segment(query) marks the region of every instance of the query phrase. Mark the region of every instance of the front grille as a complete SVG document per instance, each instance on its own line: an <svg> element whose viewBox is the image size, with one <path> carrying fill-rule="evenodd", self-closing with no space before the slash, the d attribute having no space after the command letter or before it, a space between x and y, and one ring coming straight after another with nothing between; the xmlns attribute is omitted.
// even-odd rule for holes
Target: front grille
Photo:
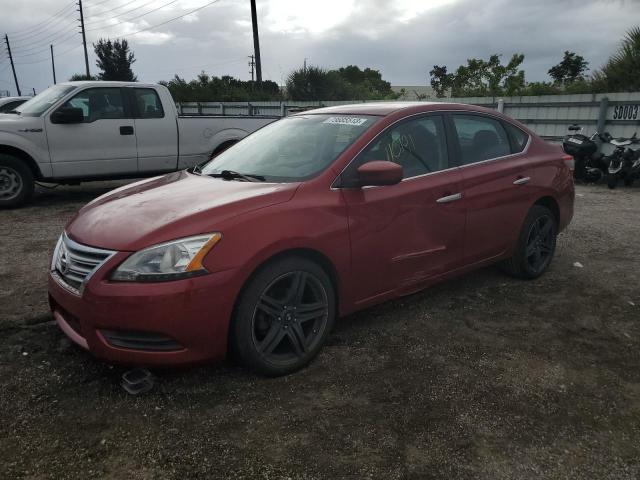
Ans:
<svg viewBox="0 0 640 480"><path fill-rule="evenodd" d="M65 284L71 290L78 294L82 292L83 287L96 270L116 252L108 250L99 249L80 244L72 240L63 232L55 251L52 270L57 278Z"/></svg>

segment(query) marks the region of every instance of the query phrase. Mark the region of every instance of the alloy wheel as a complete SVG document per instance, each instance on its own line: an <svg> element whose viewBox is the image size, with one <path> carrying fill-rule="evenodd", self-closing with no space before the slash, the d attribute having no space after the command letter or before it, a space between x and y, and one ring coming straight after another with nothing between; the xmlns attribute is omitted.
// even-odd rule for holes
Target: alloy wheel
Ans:
<svg viewBox="0 0 640 480"><path fill-rule="evenodd" d="M305 271L293 271L280 276L270 283L263 291L254 310L251 327L254 345L257 351L266 361L275 365L284 366L296 363L317 347L327 326L329 312L328 295L322 283L315 275Z"/></svg>
<svg viewBox="0 0 640 480"><path fill-rule="evenodd" d="M527 238L525 254L528 266L536 273L542 271L549 263L553 254L554 246L554 225L553 220L549 215L544 215L537 218L531 225Z"/></svg>

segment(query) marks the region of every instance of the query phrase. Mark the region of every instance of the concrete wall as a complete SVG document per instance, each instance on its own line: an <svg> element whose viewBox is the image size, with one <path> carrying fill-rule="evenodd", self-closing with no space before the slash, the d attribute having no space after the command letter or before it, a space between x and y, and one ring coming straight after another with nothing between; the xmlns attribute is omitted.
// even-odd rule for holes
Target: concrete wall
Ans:
<svg viewBox="0 0 640 480"><path fill-rule="evenodd" d="M640 130L640 92L624 93L561 95L511 97L475 97L436 99L434 101L452 102L479 105L498 110L500 102L504 113L520 121L543 137L550 140L560 140L567 132L567 126L577 123L584 127L584 133L589 135L597 131L599 122L602 131L607 131L615 137L623 136L627 137ZM271 115L282 116L297 111L327 106L360 103L360 101L319 101L309 102L226 102L186 103L178 104L179 111L188 115ZM616 117L615 113L626 107L627 116L624 120Z"/></svg>

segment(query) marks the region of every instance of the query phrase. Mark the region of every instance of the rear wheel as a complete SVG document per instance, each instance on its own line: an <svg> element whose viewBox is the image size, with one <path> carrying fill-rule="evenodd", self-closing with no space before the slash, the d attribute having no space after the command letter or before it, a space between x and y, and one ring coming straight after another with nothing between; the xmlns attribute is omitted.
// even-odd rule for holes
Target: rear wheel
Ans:
<svg viewBox="0 0 640 480"><path fill-rule="evenodd" d="M609 189L615 189L617 186L618 180L617 176L613 175L610 175L607 180L607 185Z"/></svg>
<svg viewBox="0 0 640 480"><path fill-rule="evenodd" d="M31 169L20 159L10 155L0 154L0 208L8 208L18 206L29 200L34 190L34 178Z"/></svg>
<svg viewBox="0 0 640 480"><path fill-rule="evenodd" d="M305 258L290 257L268 265L257 273L248 283L240 297L233 319L231 331L231 346L236 357L249 368L270 376L278 376L293 372L303 367L319 352L330 332L336 317L335 292L331 281L327 274L319 265Z"/></svg>
<svg viewBox="0 0 640 480"><path fill-rule="evenodd" d="M553 213L546 207L539 205L534 205L529 212L522 227L514 255L503 263L503 269L512 276L527 279L534 279L541 275L548 267L551 262L555 252L557 232L557 221Z"/></svg>
<svg viewBox="0 0 640 480"><path fill-rule="evenodd" d="M632 186L634 182L634 178L625 178L624 183L625 186L630 187Z"/></svg>

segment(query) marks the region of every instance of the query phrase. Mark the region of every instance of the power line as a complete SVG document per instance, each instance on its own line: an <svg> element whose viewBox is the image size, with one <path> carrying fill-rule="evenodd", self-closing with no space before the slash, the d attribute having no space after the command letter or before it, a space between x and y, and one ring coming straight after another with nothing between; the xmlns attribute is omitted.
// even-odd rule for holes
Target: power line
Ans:
<svg viewBox="0 0 640 480"><path fill-rule="evenodd" d="M108 2L112 2L114 0L101 0L103 1L94 4L90 3L92 2L90 1L87 2L89 6L93 6L93 7L101 5Z"/></svg>
<svg viewBox="0 0 640 480"><path fill-rule="evenodd" d="M88 29L86 31L94 31L98 30L111 28L115 26L130 22L139 18L143 17L170 5L177 2L179 0L171 0L171 1L142 14L120 21L114 24L109 24L94 28ZM112 19L106 20L108 21ZM112 17L115 18L117 17Z"/></svg>
<svg viewBox="0 0 640 480"><path fill-rule="evenodd" d="M63 11L64 12L74 5L75 5L75 1L68 4L60 10L47 19L30 26L30 27L18 30L11 32L6 32L12 35L18 37L22 36L21 32L32 32L34 28L38 27L49 22L60 15Z"/></svg>
<svg viewBox="0 0 640 480"><path fill-rule="evenodd" d="M73 23L68 18L64 18L65 22L52 28L47 28L39 30L28 36L19 37L15 37L18 42L28 45L38 43L44 38L49 36L56 35L61 32L75 27ZM70 10L69 14L71 15L74 13Z"/></svg>
<svg viewBox="0 0 640 480"><path fill-rule="evenodd" d="M36 64L44 62L50 62L50 57L46 57L40 60L36 60L27 62L23 62L15 63L17 65L27 65ZM69 53L81 47L82 45L83 44L79 44L66 50L60 53L56 53L56 57L59 57Z"/></svg>
<svg viewBox="0 0 640 480"><path fill-rule="evenodd" d="M47 45L52 43L56 44L60 44L65 42L77 36L78 32L74 31L69 34L69 32L66 32L61 35L56 36L49 39L43 44L39 44L38 46L26 48L24 47L17 48L18 55L14 55L16 58L24 56L31 56L49 48Z"/></svg>
<svg viewBox="0 0 640 480"><path fill-rule="evenodd" d="M164 25L187 16L191 14L201 10L211 5L219 2L221 0L214 0L200 7L190 11L184 14L170 19L166 21L131 33L125 34L128 36L132 36L140 33L145 32Z"/></svg>
<svg viewBox="0 0 640 480"><path fill-rule="evenodd" d="M92 17L96 17L101 16L114 11L121 9L125 7L131 6L131 3L130 3L126 3L117 7L107 10L98 13L94 15L89 16ZM156 0L153 0L140 6L135 8L142 8L142 7L154 2ZM116 18L116 17L127 13L127 11L124 12L112 18ZM135 3L135 0L132 2L133 3ZM87 22L87 24L89 23L91 22Z"/></svg>

